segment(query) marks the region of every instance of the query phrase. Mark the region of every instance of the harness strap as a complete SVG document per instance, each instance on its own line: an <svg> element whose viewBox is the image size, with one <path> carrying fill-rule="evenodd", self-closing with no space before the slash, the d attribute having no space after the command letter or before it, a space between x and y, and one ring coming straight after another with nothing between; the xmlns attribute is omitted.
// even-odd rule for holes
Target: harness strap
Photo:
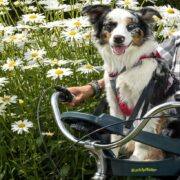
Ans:
<svg viewBox="0 0 180 180"><path fill-rule="evenodd" d="M134 120L138 114L139 111L143 104L144 103L143 109L142 110L141 117L144 116L144 115L147 111L149 103L149 97L152 95L154 87L155 82L152 78L148 84L144 89L140 97L139 98L137 103L134 109L128 107L128 105L119 98L118 95L116 88L116 79L119 74L124 72L126 71L126 67L125 67L120 71L122 72L116 73L109 73L111 87L117 100L119 104L119 106L123 114L127 115L125 116L130 116L129 120L131 120L128 124L127 122L126 128L130 128L132 126L133 122L132 120ZM149 56L145 55L141 56L138 61L132 68L142 64L142 60L143 60L147 58L154 58L157 56L153 53L152 52Z"/></svg>
<svg viewBox="0 0 180 180"><path fill-rule="evenodd" d="M147 111L149 103L149 99L151 96L152 95L155 83L155 80L152 76L152 78L148 84L144 89L139 98L131 115L129 118L127 123L125 127L129 129L130 129L135 120L136 116L137 116L139 111L143 104L144 103L143 109L140 117L144 116L144 115Z"/></svg>
<svg viewBox="0 0 180 180"><path fill-rule="evenodd" d="M110 79L110 84L115 96L117 97L118 96L116 88L116 80L118 75L126 71L126 67L122 67L124 68L118 73L119 72L114 73L110 73L109 75Z"/></svg>

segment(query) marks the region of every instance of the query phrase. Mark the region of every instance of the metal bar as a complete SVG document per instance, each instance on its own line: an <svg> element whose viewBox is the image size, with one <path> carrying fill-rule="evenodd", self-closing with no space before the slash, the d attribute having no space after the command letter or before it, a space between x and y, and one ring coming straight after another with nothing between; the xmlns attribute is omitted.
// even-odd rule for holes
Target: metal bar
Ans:
<svg viewBox="0 0 180 180"><path fill-rule="evenodd" d="M62 121L61 120L61 115L58 103L59 96L59 92L55 92L51 97L51 104L53 111L56 122L58 126L61 131L67 138L75 143L79 142L78 143L78 144L83 145L86 143L83 141L78 141L78 139L76 138L70 133L69 132L65 127Z"/></svg>
<svg viewBox="0 0 180 180"><path fill-rule="evenodd" d="M51 99L51 103L55 118L57 124L59 128L66 137L70 140L81 145L86 146L88 145L89 148L112 149L111 148L118 146L121 146L125 144L131 140L139 134L143 129L149 121L152 118L148 118L150 116L153 116L165 110L176 108L180 107L180 102L176 102L174 101L161 104L153 108L145 114L144 118L147 118L147 119L142 120L140 124L134 129L125 137L121 139L118 141L107 144L100 144L96 142L90 141L80 141L69 132L65 127L61 119L61 114L58 105L58 100L59 92L55 92L52 96Z"/></svg>
<svg viewBox="0 0 180 180"><path fill-rule="evenodd" d="M148 118L146 119L142 120L140 124L134 129L125 137L124 138L119 140L120 141L113 142L109 144L101 144L95 143L94 146L95 148L108 149L118 146L121 146L125 144L131 140L140 133L149 121L150 119L152 119L147 117L149 116L153 116L165 110L171 109L174 108L180 107L180 102L171 101L173 102L169 102L161 104L157 106L156 106L149 111L145 114L144 118Z"/></svg>

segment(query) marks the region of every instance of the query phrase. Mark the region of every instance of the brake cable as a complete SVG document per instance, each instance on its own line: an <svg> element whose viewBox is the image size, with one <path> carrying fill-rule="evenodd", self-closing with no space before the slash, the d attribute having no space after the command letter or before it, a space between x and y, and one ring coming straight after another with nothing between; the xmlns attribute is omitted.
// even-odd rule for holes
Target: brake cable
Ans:
<svg viewBox="0 0 180 180"><path fill-rule="evenodd" d="M56 169L58 177L60 177L60 172L53 159L52 158L52 157L49 151L48 150L42 134L41 126L40 121L40 106L44 96L45 96L45 94L53 87L49 87L46 89L41 91L41 93L39 97L38 104L37 103L36 117L38 124L38 129L40 136L42 142L45 150L48 156L48 157L50 160L55 169Z"/></svg>

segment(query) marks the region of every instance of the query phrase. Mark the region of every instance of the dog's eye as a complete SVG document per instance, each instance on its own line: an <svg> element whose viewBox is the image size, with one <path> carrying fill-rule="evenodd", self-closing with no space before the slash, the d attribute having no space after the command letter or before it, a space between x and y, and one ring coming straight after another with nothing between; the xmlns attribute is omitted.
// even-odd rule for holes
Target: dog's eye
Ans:
<svg viewBox="0 0 180 180"><path fill-rule="evenodd" d="M111 32L117 25L118 24L114 22L110 22L105 24L104 25L104 29L108 31L109 32Z"/></svg>
<svg viewBox="0 0 180 180"><path fill-rule="evenodd" d="M132 31L133 29L137 28L137 24L129 24L126 26L128 31Z"/></svg>

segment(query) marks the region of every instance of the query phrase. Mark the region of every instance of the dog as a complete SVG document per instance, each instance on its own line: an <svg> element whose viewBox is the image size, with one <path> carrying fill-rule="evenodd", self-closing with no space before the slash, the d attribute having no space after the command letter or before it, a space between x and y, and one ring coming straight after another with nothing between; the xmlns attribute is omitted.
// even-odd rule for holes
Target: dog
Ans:
<svg viewBox="0 0 180 180"><path fill-rule="evenodd" d="M104 76L106 96L110 109L110 113L111 115L125 120L129 118L143 90L151 79L154 72L158 65L153 53L156 49L158 45L154 39L152 34L151 25L153 22L154 16L161 18L160 14L157 11L150 7L145 7L138 11L128 10L117 8L112 9L106 5L90 5L83 8L83 13L89 16L89 20L94 29L94 37L95 45L97 48L104 61ZM164 153L159 150L137 142L128 144L128 149L133 151L130 159L139 161L146 160L156 160L164 158ZM145 128L142 130L154 133L160 133L165 126L166 122L163 118L158 121L149 121ZM112 135L111 141L117 140L118 136ZM118 149L115 149L114 152L117 157L118 154ZM116 83L112 83L111 79L116 79Z"/></svg>

